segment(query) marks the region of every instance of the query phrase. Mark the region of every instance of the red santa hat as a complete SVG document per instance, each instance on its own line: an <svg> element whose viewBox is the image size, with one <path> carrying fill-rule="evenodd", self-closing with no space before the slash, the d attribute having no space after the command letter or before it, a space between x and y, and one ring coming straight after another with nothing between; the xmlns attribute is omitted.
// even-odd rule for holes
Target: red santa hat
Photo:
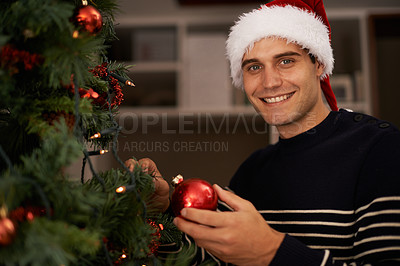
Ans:
<svg viewBox="0 0 400 266"><path fill-rule="evenodd" d="M275 0L239 17L239 19L231 29L226 45L228 58L230 62L231 72L233 83L236 87L243 88L243 81L241 65L243 56L247 51L253 47L254 43L264 38L271 37L276 37L285 39L290 43L295 43L306 49L325 67L323 75L321 77L321 88L330 107L334 111L338 110L335 96L331 88L329 80L329 76L332 72L334 63L334 59L330 41L331 33L330 27L322 0Z"/></svg>

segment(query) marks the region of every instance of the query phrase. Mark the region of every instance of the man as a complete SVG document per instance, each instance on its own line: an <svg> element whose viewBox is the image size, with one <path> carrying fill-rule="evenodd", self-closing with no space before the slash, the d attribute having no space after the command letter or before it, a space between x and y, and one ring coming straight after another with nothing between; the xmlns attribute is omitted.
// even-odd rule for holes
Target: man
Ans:
<svg viewBox="0 0 400 266"><path fill-rule="evenodd" d="M232 29L227 42L227 52L234 84L243 87L249 100L266 122L277 127L280 137L279 142L255 152L240 167L232 179L229 186L233 193L214 185L219 198L230 211L217 212L188 208L182 210L181 215L174 220L177 227L192 238L199 247L203 248L202 261L209 255L216 261L242 265L350 265L398 265L400 261L400 171L397 165L400 160L400 132L390 124L368 116L337 109L335 98L329 84L328 76L332 73L334 59L330 43L330 30L322 0L277 0L242 16ZM146 161L150 169L156 169L154 163ZM323 93L331 110L323 103Z"/></svg>

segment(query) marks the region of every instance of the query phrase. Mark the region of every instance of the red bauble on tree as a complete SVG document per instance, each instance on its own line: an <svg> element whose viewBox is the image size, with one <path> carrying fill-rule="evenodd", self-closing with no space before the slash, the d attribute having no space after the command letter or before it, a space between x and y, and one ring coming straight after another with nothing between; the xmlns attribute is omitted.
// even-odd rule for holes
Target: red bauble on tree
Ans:
<svg viewBox="0 0 400 266"><path fill-rule="evenodd" d="M82 28L82 30L83 30L92 34L97 34L102 29L103 21L102 17L100 13L97 9L90 5L86 5L79 7L76 12L75 19L76 24Z"/></svg>
<svg viewBox="0 0 400 266"><path fill-rule="evenodd" d="M173 211L176 216L179 216L181 209L186 208L194 208L212 210L216 210L218 201L218 197L215 191L211 185L207 182L201 179L194 178L185 180L183 180L182 176L178 175L178 176L174 178L173 183L175 185L175 189L172 195L171 204Z"/></svg>
<svg viewBox="0 0 400 266"><path fill-rule="evenodd" d="M9 218L5 217L1 218L0 219L0 244L1 246L5 246L11 244L16 234L16 229L15 225Z"/></svg>
<svg viewBox="0 0 400 266"><path fill-rule="evenodd" d="M0 209L0 246L6 246L12 243L13 240L16 234L16 226L12 220L8 217L8 213L7 208L6 206L2 206Z"/></svg>

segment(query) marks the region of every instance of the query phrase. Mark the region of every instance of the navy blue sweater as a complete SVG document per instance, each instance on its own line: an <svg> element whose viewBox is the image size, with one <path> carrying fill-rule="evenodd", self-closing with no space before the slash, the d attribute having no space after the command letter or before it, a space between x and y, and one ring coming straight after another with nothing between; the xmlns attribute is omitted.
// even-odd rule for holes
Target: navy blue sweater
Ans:
<svg viewBox="0 0 400 266"><path fill-rule="evenodd" d="M331 112L323 122L311 130L289 139L280 139L278 143L267 147L252 154L241 166L231 181L230 188L238 195L252 202L264 217L270 226L279 231L287 234L271 265L328 265L341 262L380 265L391 260L397 260L396 266L400 264L400 132L392 125L369 116L340 110L339 112Z"/></svg>

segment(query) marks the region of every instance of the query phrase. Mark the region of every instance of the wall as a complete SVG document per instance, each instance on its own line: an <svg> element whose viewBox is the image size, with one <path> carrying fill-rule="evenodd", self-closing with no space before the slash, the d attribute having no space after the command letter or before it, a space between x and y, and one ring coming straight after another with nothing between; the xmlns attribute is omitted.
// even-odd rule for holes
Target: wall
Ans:
<svg viewBox="0 0 400 266"><path fill-rule="evenodd" d="M400 83L396 80L399 72L398 62L400 61L400 54L398 51L400 47L400 14L396 15L388 16L373 16L370 18L371 30L371 52L373 60L372 66L374 67L374 79L373 88L376 95L375 103L376 114L379 118L390 121L400 128L400 112L398 109L398 100L400 96Z"/></svg>
<svg viewBox="0 0 400 266"><path fill-rule="evenodd" d="M245 4L223 5L211 5L211 9L209 5L201 5L197 6L183 7L178 4L178 0L154 0L150 1L142 0L120 0L121 11L123 10L122 16L136 16L179 15L179 16L199 14L205 15L206 14L218 14L221 12L230 12L234 17L248 10L250 10L260 5L256 3ZM325 0L324 4L326 8L347 8L354 7L352 8L363 7L371 8L388 7L400 7L400 0Z"/></svg>

